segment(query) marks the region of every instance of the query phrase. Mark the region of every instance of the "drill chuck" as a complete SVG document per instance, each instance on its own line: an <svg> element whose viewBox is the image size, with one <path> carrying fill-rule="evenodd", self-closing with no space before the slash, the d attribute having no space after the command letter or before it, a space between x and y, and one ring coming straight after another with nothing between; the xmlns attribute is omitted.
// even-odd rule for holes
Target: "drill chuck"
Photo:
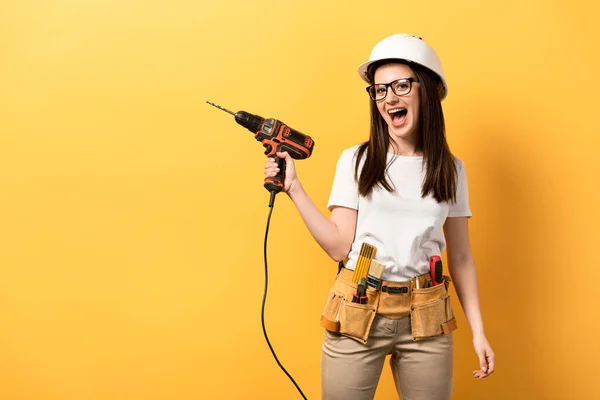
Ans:
<svg viewBox="0 0 600 400"><path fill-rule="evenodd" d="M235 121L240 125L248 129L253 133L258 132L260 126L263 120L262 118L256 115L251 114L244 111L238 111L235 115Z"/></svg>

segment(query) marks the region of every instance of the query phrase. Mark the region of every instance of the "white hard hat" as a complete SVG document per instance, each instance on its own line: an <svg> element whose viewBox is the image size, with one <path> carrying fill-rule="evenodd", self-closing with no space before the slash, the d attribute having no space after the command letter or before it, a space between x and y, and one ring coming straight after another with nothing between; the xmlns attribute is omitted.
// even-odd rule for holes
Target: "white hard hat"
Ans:
<svg viewBox="0 0 600 400"><path fill-rule="evenodd" d="M368 67L375 62L388 59L397 59L406 60L423 66L431 70L437 74L443 85L443 94L441 94L441 101L447 96L448 88L440 60L433 48L429 45L420 37L408 34L396 34L387 37L376 44L371 53L369 60L359 66L358 71L360 77L368 83L372 83L367 75Z"/></svg>

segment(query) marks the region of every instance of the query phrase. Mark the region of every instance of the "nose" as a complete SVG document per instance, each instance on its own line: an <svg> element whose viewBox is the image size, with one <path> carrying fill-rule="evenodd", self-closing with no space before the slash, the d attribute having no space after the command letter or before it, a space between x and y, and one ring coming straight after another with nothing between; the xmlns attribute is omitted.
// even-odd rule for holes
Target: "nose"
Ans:
<svg viewBox="0 0 600 400"><path fill-rule="evenodd" d="M398 103L399 99L390 86L388 86L387 89L387 91L385 99L386 103L394 105L392 104L394 104Z"/></svg>

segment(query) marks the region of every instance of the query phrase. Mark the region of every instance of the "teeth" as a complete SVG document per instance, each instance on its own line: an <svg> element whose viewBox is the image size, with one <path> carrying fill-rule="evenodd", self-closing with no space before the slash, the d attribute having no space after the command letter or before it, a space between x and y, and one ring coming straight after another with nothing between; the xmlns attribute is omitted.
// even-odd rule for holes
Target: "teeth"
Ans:
<svg viewBox="0 0 600 400"><path fill-rule="evenodd" d="M404 108L401 108L397 109L389 110L388 113L391 114L397 113L403 111L401 110L405 110Z"/></svg>

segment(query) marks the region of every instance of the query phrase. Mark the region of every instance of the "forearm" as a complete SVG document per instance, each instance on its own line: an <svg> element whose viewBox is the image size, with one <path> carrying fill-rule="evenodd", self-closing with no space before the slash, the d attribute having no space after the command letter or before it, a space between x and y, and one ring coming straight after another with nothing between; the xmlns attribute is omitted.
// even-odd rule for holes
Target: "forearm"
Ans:
<svg viewBox="0 0 600 400"><path fill-rule="evenodd" d="M315 240L324 250L330 257L336 261L342 261L349 251L351 246L351 241L347 240L342 234L338 226L332 221L324 216L307 194L298 180L295 186L288 191L289 198L293 201L310 233Z"/></svg>
<svg viewBox="0 0 600 400"><path fill-rule="evenodd" d="M468 322L472 330L473 336L484 335L484 330L479 301L477 277L475 264L471 256L463 260L458 260L450 263L450 273L453 281L461 304Z"/></svg>

